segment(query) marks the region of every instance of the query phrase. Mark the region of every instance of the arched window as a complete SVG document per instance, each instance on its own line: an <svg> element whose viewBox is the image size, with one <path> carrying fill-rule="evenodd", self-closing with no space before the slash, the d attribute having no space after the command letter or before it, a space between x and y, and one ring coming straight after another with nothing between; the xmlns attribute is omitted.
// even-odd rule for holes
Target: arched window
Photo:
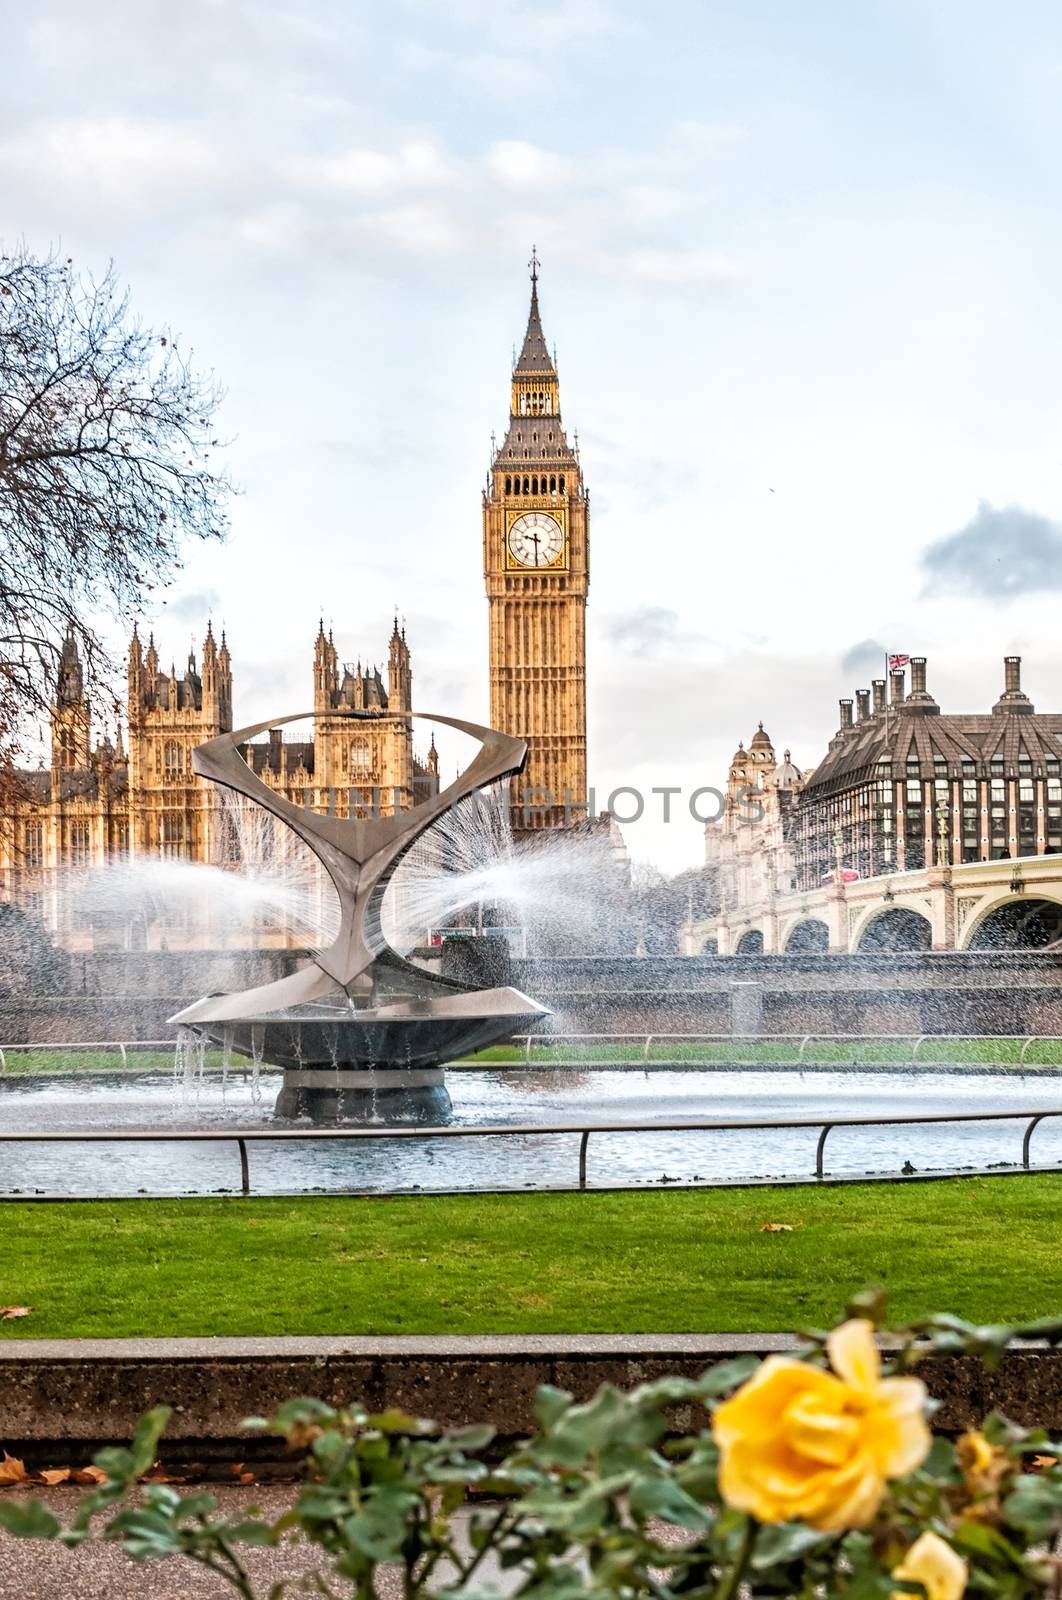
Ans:
<svg viewBox="0 0 1062 1600"><path fill-rule="evenodd" d="M169 856L181 855L185 836L185 820L183 814L176 812L165 812L162 819L162 854Z"/></svg>
<svg viewBox="0 0 1062 1600"><path fill-rule="evenodd" d="M537 476L532 476L532 487L531 491L533 495L538 495L538 480Z"/></svg>
<svg viewBox="0 0 1062 1600"><path fill-rule="evenodd" d="M351 740L349 750L349 770L352 775L365 773L371 766L371 750L369 740L365 736L359 735Z"/></svg>
<svg viewBox="0 0 1062 1600"><path fill-rule="evenodd" d="M43 829L40 821L27 821L24 826L23 849L23 863L26 868L35 869L40 868L43 864Z"/></svg>
<svg viewBox="0 0 1062 1600"><path fill-rule="evenodd" d="M164 748L164 775L166 779L174 780L182 775L184 765L182 748L176 740L168 740Z"/></svg>
<svg viewBox="0 0 1062 1600"><path fill-rule="evenodd" d="M564 474L558 476L558 488L561 493L563 493L565 489L565 485Z"/></svg>
<svg viewBox="0 0 1062 1600"><path fill-rule="evenodd" d="M89 859L90 849L90 830L88 821L78 821L71 824L70 833L70 856L71 864L77 866L86 865Z"/></svg>
<svg viewBox="0 0 1062 1600"><path fill-rule="evenodd" d="M530 493L530 479L525 476L523 480L523 492L525 495Z"/></svg>
<svg viewBox="0 0 1062 1600"><path fill-rule="evenodd" d="M555 474L550 475L550 492L555 494L557 487L557 479Z"/></svg>
<svg viewBox="0 0 1062 1600"><path fill-rule="evenodd" d="M505 479L505 494L511 494L512 490L512 480L511 475L507 475Z"/></svg>

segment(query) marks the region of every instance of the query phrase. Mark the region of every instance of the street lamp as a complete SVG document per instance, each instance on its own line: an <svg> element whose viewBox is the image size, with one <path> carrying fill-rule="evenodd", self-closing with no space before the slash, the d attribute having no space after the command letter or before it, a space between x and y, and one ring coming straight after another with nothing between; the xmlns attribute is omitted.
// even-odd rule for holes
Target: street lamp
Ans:
<svg viewBox="0 0 1062 1600"><path fill-rule="evenodd" d="M941 798L936 806L938 843L937 848L937 865L941 867L948 865L949 849L949 834L948 803L946 799Z"/></svg>

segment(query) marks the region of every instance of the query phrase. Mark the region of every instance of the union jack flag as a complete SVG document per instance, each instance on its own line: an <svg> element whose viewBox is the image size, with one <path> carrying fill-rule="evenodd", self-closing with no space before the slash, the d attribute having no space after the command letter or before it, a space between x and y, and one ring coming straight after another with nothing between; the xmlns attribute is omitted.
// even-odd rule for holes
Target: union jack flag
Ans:
<svg viewBox="0 0 1062 1600"><path fill-rule="evenodd" d="M908 654L890 654L888 657L888 666L890 671L896 671L906 666L909 662L911 658Z"/></svg>

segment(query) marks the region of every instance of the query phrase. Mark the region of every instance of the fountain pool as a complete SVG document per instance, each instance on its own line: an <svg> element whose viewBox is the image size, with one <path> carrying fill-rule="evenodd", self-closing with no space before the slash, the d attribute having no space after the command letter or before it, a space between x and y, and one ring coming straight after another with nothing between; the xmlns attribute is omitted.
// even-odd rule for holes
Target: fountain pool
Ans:
<svg viewBox="0 0 1062 1600"><path fill-rule="evenodd" d="M1062 1108L1057 1075L847 1068L843 1072L751 1071L734 1068L670 1071L534 1069L459 1069L448 1074L454 1125L672 1121L687 1117L816 1117ZM254 1194L517 1190L576 1186L579 1135L515 1135L489 1138L377 1140L252 1143L249 1149ZM259 1076L240 1070L176 1080L172 1073L131 1071L9 1076L0 1080L0 1127L13 1131L226 1129L247 1134L297 1124L276 1114L284 1076L264 1067ZM240 1189L237 1147L226 1143L7 1145L0 1191L3 1197L230 1193ZM817 1129L594 1134L589 1151L588 1187L735 1182L812 1176ZM897 1174L906 1161L920 1171L1015 1166L1021 1161L1021 1122L836 1129L831 1133L826 1171L835 1176ZM1037 1128L1031 1153L1034 1166L1062 1165L1061 1117Z"/></svg>

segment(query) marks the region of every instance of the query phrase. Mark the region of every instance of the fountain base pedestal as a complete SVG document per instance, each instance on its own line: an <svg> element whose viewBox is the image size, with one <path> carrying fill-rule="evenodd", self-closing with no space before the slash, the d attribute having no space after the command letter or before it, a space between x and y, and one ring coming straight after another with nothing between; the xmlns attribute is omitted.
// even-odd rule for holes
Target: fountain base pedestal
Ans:
<svg viewBox="0 0 1062 1600"><path fill-rule="evenodd" d="M445 1084L443 1068L340 1068L285 1068L282 1088L275 1103L275 1117L285 1120L307 1119L323 1125L380 1123L402 1125L447 1123L452 1115L452 1104Z"/></svg>

